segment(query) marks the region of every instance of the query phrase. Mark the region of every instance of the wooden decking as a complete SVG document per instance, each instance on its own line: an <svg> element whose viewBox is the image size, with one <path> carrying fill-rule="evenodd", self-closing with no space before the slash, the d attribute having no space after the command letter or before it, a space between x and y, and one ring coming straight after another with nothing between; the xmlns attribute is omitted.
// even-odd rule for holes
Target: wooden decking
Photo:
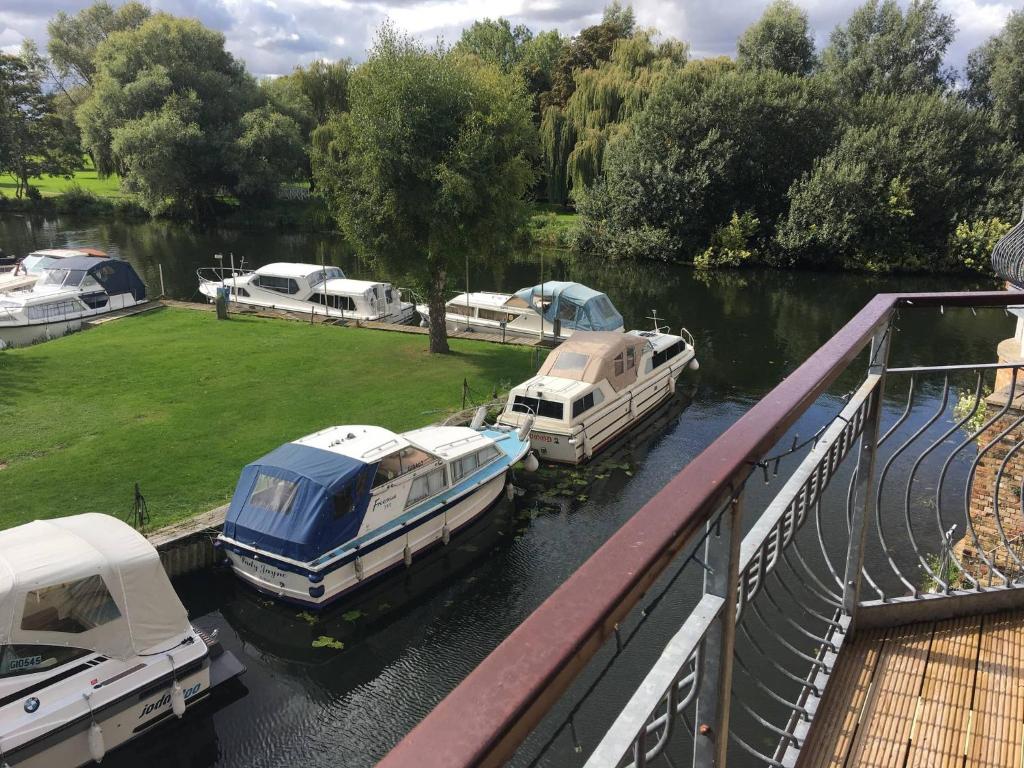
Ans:
<svg viewBox="0 0 1024 768"><path fill-rule="evenodd" d="M1004 613L865 632L844 645L798 760L797 768L945 768L1024 768L1024 610Z"/></svg>

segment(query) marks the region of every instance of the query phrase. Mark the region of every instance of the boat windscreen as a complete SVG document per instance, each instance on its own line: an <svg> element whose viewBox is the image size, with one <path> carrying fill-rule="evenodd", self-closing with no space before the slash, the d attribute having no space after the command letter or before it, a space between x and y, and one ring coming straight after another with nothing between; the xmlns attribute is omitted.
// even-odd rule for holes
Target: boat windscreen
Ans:
<svg viewBox="0 0 1024 768"><path fill-rule="evenodd" d="M78 286L88 273L84 270L74 270L55 268L50 268L45 270L45 274L41 281L42 285L51 285Z"/></svg>

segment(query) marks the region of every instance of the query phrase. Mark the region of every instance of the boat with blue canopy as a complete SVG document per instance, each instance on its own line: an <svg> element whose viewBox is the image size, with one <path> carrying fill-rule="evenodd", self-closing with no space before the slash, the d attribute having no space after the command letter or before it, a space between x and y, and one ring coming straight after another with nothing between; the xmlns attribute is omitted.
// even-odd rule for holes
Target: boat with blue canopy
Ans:
<svg viewBox="0 0 1024 768"><path fill-rule="evenodd" d="M447 325L455 331L470 330L499 333L511 336L541 337L542 329L544 338L560 340L570 337L575 330L618 332L624 329L623 319L606 294L575 282L548 281L510 294L483 292L461 293L447 302L445 308ZM421 304L416 306L424 324L430 324L429 306Z"/></svg>
<svg viewBox="0 0 1024 768"><path fill-rule="evenodd" d="M483 428L480 414L471 427L434 426L399 434L377 426L335 426L283 445L243 468L217 544L238 576L256 589L287 601L319 608L394 567L411 564L413 557L432 546L447 544L452 535L487 510L503 491L510 468L529 454L529 430ZM526 466L537 466L532 455Z"/></svg>

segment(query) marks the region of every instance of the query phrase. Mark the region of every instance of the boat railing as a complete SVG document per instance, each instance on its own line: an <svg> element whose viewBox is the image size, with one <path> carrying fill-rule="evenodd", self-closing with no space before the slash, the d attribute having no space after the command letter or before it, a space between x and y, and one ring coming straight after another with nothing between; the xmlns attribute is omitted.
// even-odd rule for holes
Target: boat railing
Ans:
<svg viewBox="0 0 1024 768"><path fill-rule="evenodd" d="M201 282L207 282L220 283L230 279L248 276L255 273L256 270L236 268L233 270L229 268L222 268L214 266L208 267L201 267L196 270L197 276Z"/></svg>
<svg viewBox="0 0 1024 768"><path fill-rule="evenodd" d="M693 349L695 348L694 338L689 330L685 327L681 326L680 330L678 335L683 338L687 345Z"/></svg>
<svg viewBox="0 0 1024 768"><path fill-rule="evenodd" d="M898 313L943 312L969 324L975 309L1012 306L1020 298L1004 292L880 295L665 485L504 640L382 760L382 768L497 766L513 759L516 764L612 768L657 765L794 765L845 641L858 631L1024 604L1024 590L1017 574L1024 523L1014 514L1013 468L1024 461L1024 362L890 366L890 354ZM997 374L1010 393L1001 404L983 396L984 380ZM995 498L994 510L975 508L977 499ZM981 559L984 571L968 562L968 554ZM954 546L953 530L966 536Z"/></svg>

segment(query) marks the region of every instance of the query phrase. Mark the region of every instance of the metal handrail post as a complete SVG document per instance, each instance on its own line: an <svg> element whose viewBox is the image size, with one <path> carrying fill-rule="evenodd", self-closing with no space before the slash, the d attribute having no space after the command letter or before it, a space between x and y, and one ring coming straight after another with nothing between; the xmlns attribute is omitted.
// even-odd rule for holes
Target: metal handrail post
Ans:
<svg viewBox="0 0 1024 768"><path fill-rule="evenodd" d="M843 594L843 612L850 617L850 632L855 631L857 614L863 582L864 552L869 522L876 513L876 495L874 491L875 462L880 432L884 393L885 373L888 361L894 313L891 309L884 320L879 323L872 338L867 376L878 376L878 382L875 388L861 435L857 469L857 479L850 517L850 534L847 553Z"/></svg>
<svg viewBox="0 0 1024 768"><path fill-rule="evenodd" d="M705 548L705 560L704 593L724 598L727 604L708 628L703 641L703 651L700 655L699 686L696 708L693 768L725 768L728 743L730 704L736 627L741 535L741 496L735 496L716 522L708 523L716 529L708 533Z"/></svg>

